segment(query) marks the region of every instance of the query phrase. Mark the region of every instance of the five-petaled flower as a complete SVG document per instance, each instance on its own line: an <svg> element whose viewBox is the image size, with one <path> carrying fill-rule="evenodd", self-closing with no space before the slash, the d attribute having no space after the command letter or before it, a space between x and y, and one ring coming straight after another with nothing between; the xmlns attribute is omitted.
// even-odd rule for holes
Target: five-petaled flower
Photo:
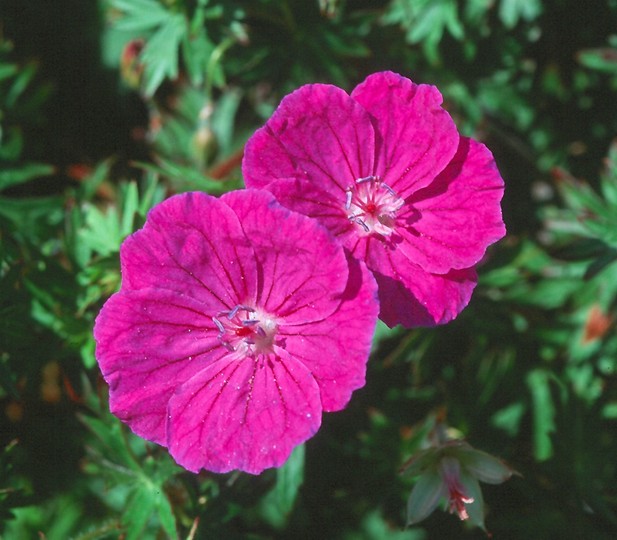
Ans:
<svg viewBox="0 0 617 540"><path fill-rule="evenodd" d="M267 191L246 190L229 193L218 199L199 193L176 195L151 210L144 228L129 237L121 247L122 287L102 308L95 325L96 355L103 374L110 387L110 409L138 435L167 447L177 463L194 472L204 468L218 473L237 469L256 474L264 469L282 465L294 447L312 436L320 427L322 411L338 411L346 405L353 390L362 386L378 310L376 282L363 264L348 256L327 230L312 219L282 207Z"/></svg>
<svg viewBox="0 0 617 540"><path fill-rule="evenodd" d="M448 440L426 449L415 455L402 467L402 471L419 476L408 500L408 525L418 523L430 515L443 499L450 513L456 513L461 520L465 520L485 530L483 497L479 482L499 484L509 479L516 472L500 460L484 452L475 449L462 440Z"/></svg>
<svg viewBox="0 0 617 540"><path fill-rule="evenodd" d="M349 95L335 85L307 84L284 98L272 117L247 143L242 171L248 187L264 188L272 192L283 205L317 219L325 225L356 258L364 261L377 278L381 307L380 318L391 327L399 323L409 327L421 325L430 326L451 321L467 305L477 280L474 267L482 258L487 247L505 235L500 206L503 190L503 182L490 151L480 143L459 135L451 117L441 106L442 96L434 86L414 84L408 79L391 72L372 74Z"/></svg>

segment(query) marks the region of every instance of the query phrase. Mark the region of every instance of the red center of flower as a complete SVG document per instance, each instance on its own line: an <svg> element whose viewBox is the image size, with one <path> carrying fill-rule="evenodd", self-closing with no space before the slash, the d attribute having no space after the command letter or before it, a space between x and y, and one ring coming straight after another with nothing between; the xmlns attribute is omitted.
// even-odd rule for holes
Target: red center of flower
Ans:
<svg viewBox="0 0 617 540"><path fill-rule="evenodd" d="M367 234L376 233L385 236L390 235L394 229L397 213L404 204L404 200L397 195L395 191L386 184L377 176L369 176L364 178L357 179L354 184L346 190L346 202L345 207L349 221L358 224L362 231Z"/></svg>
<svg viewBox="0 0 617 540"><path fill-rule="evenodd" d="M444 457L440 463L440 471L448 491L448 504L450 513L457 513L461 520L467 520L469 517L465 504L470 504L474 502L474 498L465 493L465 489L461 483L460 474L460 465L457 459L450 457Z"/></svg>
<svg viewBox="0 0 617 540"><path fill-rule="evenodd" d="M273 318L266 314L248 306L242 305L237 305L232 310L220 312L212 320L219 331L218 338L221 344L240 359L250 356L255 356L259 354L267 354L273 352L274 341L277 330L277 325Z"/></svg>

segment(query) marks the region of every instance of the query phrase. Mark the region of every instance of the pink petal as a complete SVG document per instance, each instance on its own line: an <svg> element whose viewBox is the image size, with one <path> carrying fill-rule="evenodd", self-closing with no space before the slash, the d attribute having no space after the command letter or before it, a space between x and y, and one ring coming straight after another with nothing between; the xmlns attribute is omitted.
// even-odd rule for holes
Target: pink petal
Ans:
<svg viewBox="0 0 617 540"><path fill-rule="evenodd" d="M123 289L137 289L151 286L174 291L217 303L220 307L229 309L240 303L250 302L254 297L256 285L256 271L253 253L245 237L236 215L221 201L205 194L195 192L174 196L161 203L150 212L145 227L127 239L122 246L121 253Z"/></svg>
<svg viewBox="0 0 617 540"><path fill-rule="evenodd" d="M319 428L321 421L321 405L316 381L304 366L292 358L281 359L273 356L232 361L225 358L207 367L181 386L169 403L169 417L168 428L170 453L178 463L189 470L196 472L203 468L216 472L226 472L237 469L257 475L265 469L282 465L289 456L293 448L311 437Z"/></svg>
<svg viewBox="0 0 617 540"><path fill-rule="evenodd" d="M345 198L338 193L336 195L323 190L321 186L308 180L292 179L281 179L270 183L267 188L283 206L317 220L340 240L354 232L355 228L349 220L345 208Z"/></svg>
<svg viewBox="0 0 617 540"><path fill-rule="evenodd" d="M380 72L372 75L354 89L351 96L369 112L376 127L378 152L373 174L377 175L403 198L428 185L444 169L456 152L459 136L455 125L449 114L441 107L442 97L436 87L428 85L416 85L408 79L392 72Z"/></svg>
<svg viewBox="0 0 617 540"><path fill-rule="evenodd" d="M354 390L364 386L366 365L369 354L379 306L376 298L377 288L374 278L363 263L349 257L350 271L348 284L337 311L328 318L316 324L297 325L292 327L282 326L280 332L281 336L286 336L286 351L293 357L301 361L311 372L319 384L324 411L335 411L344 408Z"/></svg>
<svg viewBox="0 0 617 540"><path fill-rule="evenodd" d="M467 268L479 262L484 255L486 247L504 236L505 228L501 215L500 202L503 195L504 184L489 150L482 144L467 138L461 138L457 153L445 170L427 187L415 193L407 199L405 208L410 210L398 218L397 233L404 239L397 247L409 259L429 272L444 273L453 268Z"/></svg>
<svg viewBox="0 0 617 540"><path fill-rule="evenodd" d="M230 192L221 199L235 211L246 235L251 241L260 275L257 303L261 309L289 324L300 322L307 323L326 318L339 306L341 293L345 290L348 278L348 266L343 249L332 237L328 231L314 220L284 208L277 202L272 194L265 191L248 189L241 192Z"/></svg>
<svg viewBox="0 0 617 540"><path fill-rule="evenodd" d="M304 85L284 99L266 125L255 133L247 143L243 163L243 173L247 187L264 187L274 180L286 178L308 179L320 186L324 190L341 196L341 205L345 203L345 189L357 179L373 174L375 143L373 128L367 112L342 90L334 86L320 84Z"/></svg>
<svg viewBox="0 0 617 540"><path fill-rule="evenodd" d="M468 304L477 281L477 276L474 269L453 270L444 275L439 275L426 273L419 267L408 261L405 265L403 259L396 264L397 272L394 277L374 272L379 286L380 310L379 318L391 328L398 324L408 328L444 324L454 319Z"/></svg>
<svg viewBox="0 0 617 540"><path fill-rule="evenodd" d="M103 375L110 387L110 408L113 413L129 425L136 434L160 444L166 444L165 424L167 403L178 385L227 352L217 338L218 333L208 313L213 308L188 296L157 289L147 289L138 291L121 291L109 299L97 317L94 329L96 344L96 356Z"/></svg>

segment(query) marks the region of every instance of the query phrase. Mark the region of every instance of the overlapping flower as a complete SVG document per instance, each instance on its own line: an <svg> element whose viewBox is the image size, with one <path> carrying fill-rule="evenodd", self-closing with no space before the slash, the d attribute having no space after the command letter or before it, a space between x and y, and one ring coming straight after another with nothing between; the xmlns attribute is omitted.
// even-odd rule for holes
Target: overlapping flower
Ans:
<svg viewBox="0 0 617 540"><path fill-rule="evenodd" d="M195 473L203 468L219 473L237 469L256 474L269 467L281 466L293 448L313 435L320 427L322 411L338 411L348 404L352 391L364 385L366 364L378 311L375 281L364 265L348 257L341 246L316 221L281 207L267 191L247 190L225 194L220 200L198 192L174 196L152 210L143 229L126 239L121 250L122 288L106 302L95 323L96 357L110 389L110 410L142 437L168 447L176 462Z"/></svg>
<svg viewBox="0 0 617 540"><path fill-rule="evenodd" d="M267 189L285 206L315 218L328 227L353 256L364 261L377 278L381 308L380 316L390 327L399 323L408 327L439 324L452 320L467 305L477 280L474 267L482 258L487 247L505 234L500 207L503 183L490 151L482 144L459 135L450 115L441 107L442 97L434 86L414 84L408 79L391 72L372 74L349 95L335 86L320 84L306 85L284 98L272 117L247 143L243 165L246 186Z"/></svg>
<svg viewBox="0 0 617 540"><path fill-rule="evenodd" d="M249 189L229 193L218 199L199 193L176 195L151 210L144 228L126 239L121 249L122 287L104 306L95 323L96 357L110 389L110 410L140 436L167 447L176 461L190 471L225 472L236 469L256 474L267 468L282 465L295 446L310 438L320 427L322 412L343 409L354 390L362 386L377 314L389 325L434 325L452 320L467 304L477 280L474 268L490 245L505 233L500 211L503 183L491 154L482 144L459 135L435 87L416 84L391 72L373 74L349 95L337 87L319 84L304 86L284 99L272 118L248 142L242 169Z"/></svg>

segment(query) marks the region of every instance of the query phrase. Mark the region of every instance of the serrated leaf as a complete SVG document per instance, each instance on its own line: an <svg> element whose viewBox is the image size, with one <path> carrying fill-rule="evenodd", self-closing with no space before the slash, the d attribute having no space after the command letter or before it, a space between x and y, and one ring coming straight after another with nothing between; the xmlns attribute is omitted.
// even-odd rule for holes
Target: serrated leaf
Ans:
<svg viewBox="0 0 617 540"><path fill-rule="evenodd" d="M144 65L144 93L151 97L166 77L173 80L178 76L179 47L182 40L187 31L187 26L185 18L181 14L167 15L165 23L149 38L140 56Z"/></svg>
<svg viewBox="0 0 617 540"><path fill-rule="evenodd" d="M78 416L81 422L87 426L101 441L109 449L110 453L107 457L112 461L126 468L129 475L142 470L131 454L127 447L119 421L110 415L107 415L107 422L92 416L80 414Z"/></svg>
<svg viewBox="0 0 617 540"><path fill-rule="evenodd" d="M163 529L167 534L169 538L177 538L176 522L171 505L168 499L165 495L163 491L159 491L157 495L156 502L157 515Z"/></svg>
<svg viewBox="0 0 617 540"><path fill-rule="evenodd" d="M124 17L115 22L115 27L119 30L137 32L151 30L165 23L170 16L170 14L161 3L153 0L114 0L112 6L124 13Z"/></svg>
<svg viewBox="0 0 617 540"><path fill-rule="evenodd" d="M85 217L85 227L78 231L78 239L87 248L104 256L108 256L118 250L123 237L121 233L118 213L114 206L108 207L104 213L96 207L91 205L84 205Z"/></svg>
<svg viewBox="0 0 617 540"><path fill-rule="evenodd" d="M122 519L127 531L126 540L139 540L143 538L142 534L147 523L154 512L156 504L155 493L146 485L140 483L136 486L127 503L127 506Z"/></svg>
<svg viewBox="0 0 617 540"><path fill-rule="evenodd" d="M187 33L185 33L182 42L182 50L184 62L191 81L194 85L202 85L209 60L215 47L213 43L209 40L205 34L200 34L196 37L192 37Z"/></svg>

